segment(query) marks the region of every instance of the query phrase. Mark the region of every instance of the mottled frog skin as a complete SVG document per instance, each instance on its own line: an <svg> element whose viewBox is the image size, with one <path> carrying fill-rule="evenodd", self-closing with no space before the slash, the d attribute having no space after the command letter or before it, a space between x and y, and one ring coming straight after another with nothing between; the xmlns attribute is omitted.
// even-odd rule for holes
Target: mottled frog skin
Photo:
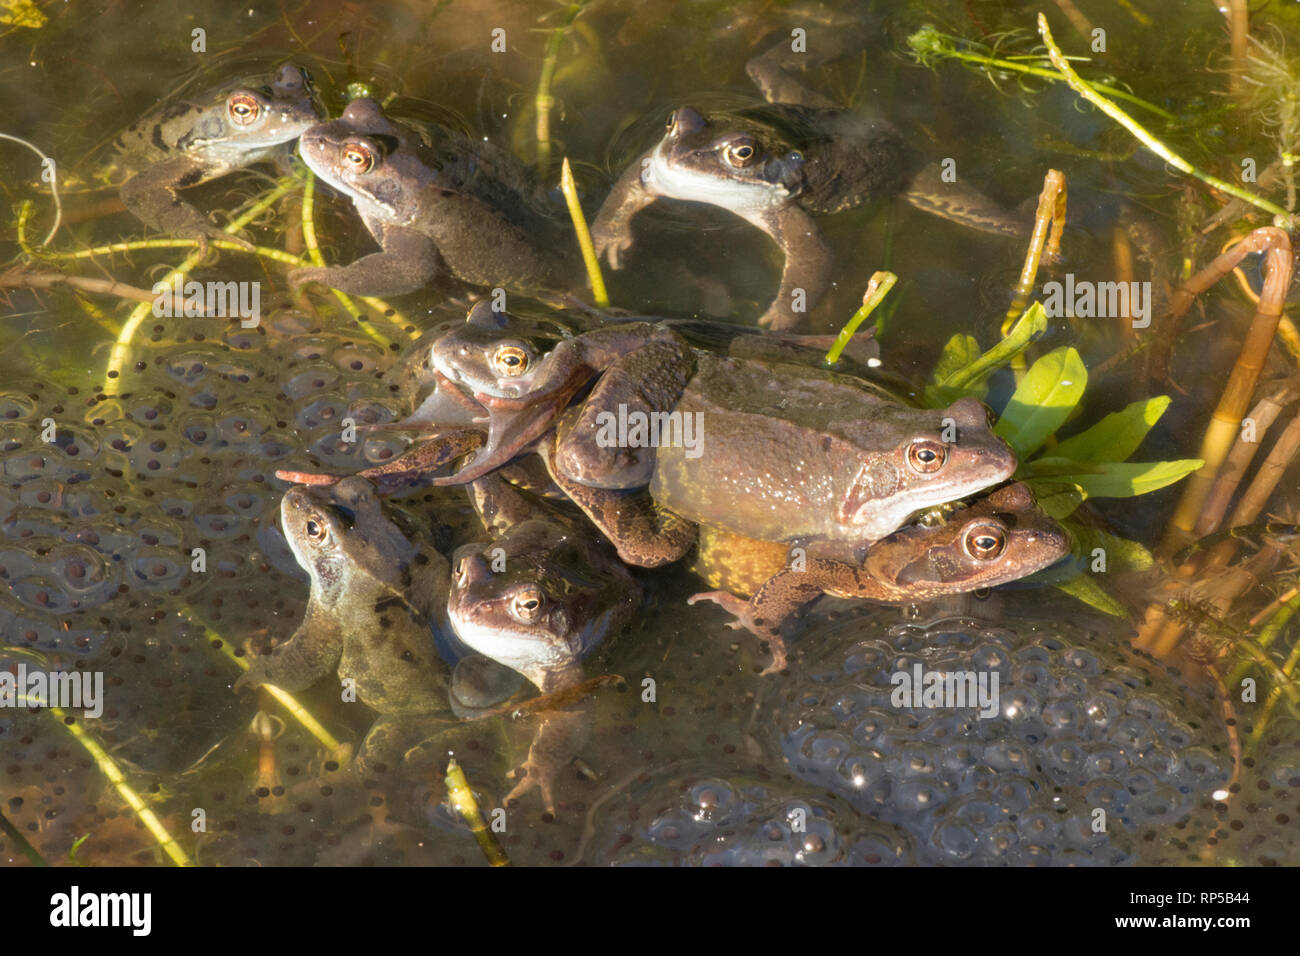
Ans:
<svg viewBox="0 0 1300 956"><path fill-rule="evenodd" d="M211 237L230 239L208 217L179 197L178 190L214 180L238 169L271 159L286 164L291 154L289 144L320 118L321 113L306 72L295 64L286 64L273 76L252 78L172 102L130 126L115 142L117 164L134 173L122 186L119 194L129 211L148 226L166 233L205 240Z"/></svg>
<svg viewBox="0 0 1300 956"><path fill-rule="evenodd" d="M744 628L769 641L775 658L764 674L784 668L787 654L779 631L807 604L822 594L894 604L907 604L994 586L1022 578L1052 565L1070 552L1070 538L1061 526L1038 509L1031 491L1018 482L995 491L953 514L940 526L908 525L871 546L860 564L804 556L783 567L768 567L769 577L747 602L724 590L695 595L690 601L714 601L736 617L732 627ZM770 561L771 553L764 542L755 542Z"/></svg>
<svg viewBox="0 0 1300 956"><path fill-rule="evenodd" d="M571 241L529 179L529 173L510 154L441 126L431 130L427 139L413 127L388 118L374 100L364 98L351 101L340 118L317 125L303 133L300 144L301 157L320 178L348 197L381 250L345 266L300 268L290 273L293 283L320 282L349 293L382 296L403 294L423 287L443 270L474 286L536 292L565 286L575 275Z"/></svg>

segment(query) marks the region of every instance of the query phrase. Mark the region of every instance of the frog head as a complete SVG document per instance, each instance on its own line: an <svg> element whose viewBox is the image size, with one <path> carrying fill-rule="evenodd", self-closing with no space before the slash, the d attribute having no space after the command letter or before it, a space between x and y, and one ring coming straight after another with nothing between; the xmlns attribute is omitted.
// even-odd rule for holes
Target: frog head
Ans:
<svg viewBox="0 0 1300 956"><path fill-rule="evenodd" d="M883 584L897 591L897 600L921 599L990 587L1021 578L1053 564L1070 552L1069 536L1059 524L1038 509L1031 491L1024 484L1017 483L1001 488L951 516L945 524L933 528L914 524L881 540L869 549L864 565L866 571Z"/></svg>
<svg viewBox="0 0 1300 956"><path fill-rule="evenodd" d="M466 545L455 552L448 612L457 636L475 651L517 670L545 693L570 680L581 658L611 633L627 624L641 595L624 566L601 542L548 520L531 519L518 524L493 543Z"/></svg>

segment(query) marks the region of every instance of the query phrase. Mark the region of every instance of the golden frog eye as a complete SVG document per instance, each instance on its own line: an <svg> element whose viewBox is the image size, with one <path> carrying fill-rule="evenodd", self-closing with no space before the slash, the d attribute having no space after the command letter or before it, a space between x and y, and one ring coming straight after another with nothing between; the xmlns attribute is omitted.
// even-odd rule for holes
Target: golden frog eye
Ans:
<svg viewBox="0 0 1300 956"><path fill-rule="evenodd" d="M514 345L507 345L499 348L494 352L492 359L493 365L498 374L507 377L517 377L525 373L530 368L530 361L528 353L521 347Z"/></svg>
<svg viewBox="0 0 1300 956"><path fill-rule="evenodd" d="M522 622L529 623L534 621L540 616L544 602L544 597L540 590L534 587L528 587L522 589L511 598L510 611L513 616Z"/></svg>
<svg viewBox="0 0 1300 956"><path fill-rule="evenodd" d="M326 524L319 515L310 515L305 524L305 532L310 539L319 542L324 541L328 536L328 529Z"/></svg>
<svg viewBox="0 0 1300 956"><path fill-rule="evenodd" d="M757 151L753 144L746 139L741 139L728 144L724 149L724 157L731 166L739 168L745 167L755 158Z"/></svg>
<svg viewBox="0 0 1300 956"><path fill-rule="evenodd" d="M907 453L907 460L910 467L919 474L934 474L942 468L946 459L947 449L943 443L930 439L918 439L909 446Z"/></svg>
<svg viewBox="0 0 1300 956"><path fill-rule="evenodd" d="M228 113L233 123L242 126L249 126L257 120L261 112L261 103L250 93L235 93L230 96L228 102Z"/></svg>
<svg viewBox="0 0 1300 956"><path fill-rule="evenodd" d="M369 147L361 143L348 143L343 147L341 157L343 165L355 172L364 173L368 172L375 166L375 155Z"/></svg>
<svg viewBox="0 0 1300 956"><path fill-rule="evenodd" d="M963 548L968 556L978 561L987 562L997 559L1006 549L1006 536L1004 528L992 523L979 523L967 529L963 537Z"/></svg>

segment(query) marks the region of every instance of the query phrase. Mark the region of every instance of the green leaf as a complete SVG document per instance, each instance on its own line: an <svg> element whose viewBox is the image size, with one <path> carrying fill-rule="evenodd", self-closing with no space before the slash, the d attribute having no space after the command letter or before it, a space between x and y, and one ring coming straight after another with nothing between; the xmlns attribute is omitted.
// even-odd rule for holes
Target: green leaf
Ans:
<svg viewBox="0 0 1300 956"><path fill-rule="evenodd" d="M1104 552L1107 572L1129 569L1144 572L1153 566L1154 559L1150 552L1138 542L1112 534L1100 529L1085 526L1077 521L1070 521L1066 526L1074 542L1073 554L1091 566L1094 550L1100 547Z"/></svg>
<svg viewBox="0 0 1300 956"><path fill-rule="evenodd" d="M931 380L933 384L940 385L947 378L958 373L965 367L974 363L980 356L978 341L972 336L962 333L958 333L951 337L945 346L932 374Z"/></svg>
<svg viewBox="0 0 1300 956"><path fill-rule="evenodd" d="M1110 462L1098 464L1094 473L1069 476L1068 480L1072 481L1082 489L1088 497L1131 497L1154 491L1176 482L1202 467L1204 461L1195 459L1158 462Z"/></svg>
<svg viewBox="0 0 1300 956"><path fill-rule="evenodd" d="M1051 456L1039 456L1028 462L1022 462L1015 474L1017 478L1046 478L1098 473L1102 465L1095 463L1078 461L1071 458L1057 457L1054 448Z"/></svg>
<svg viewBox="0 0 1300 956"><path fill-rule="evenodd" d="M1006 336L982 355L940 378L936 374L936 382L925 389L925 403L927 407L941 408L966 395L982 396L989 376L1027 348L1031 341L1046 330L1048 321L1042 305L1036 302L1025 312Z"/></svg>
<svg viewBox="0 0 1300 956"><path fill-rule="evenodd" d="M1164 413L1171 401L1168 396L1157 396L1130 404L1124 409L1106 416L1088 429L1058 444L1053 450L1053 455L1086 462L1107 461L1123 461L1135 452L1149 431Z"/></svg>
<svg viewBox="0 0 1300 956"><path fill-rule="evenodd" d="M1121 604L1110 596L1085 574L1081 574L1077 577L1054 585L1059 590L1107 614L1118 617L1126 617L1128 612Z"/></svg>
<svg viewBox="0 0 1300 956"><path fill-rule="evenodd" d="M1026 457L1039 448L1066 420L1081 398L1087 383L1087 371L1074 348L1065 347L1055 350L1037 360L1025 375L1003 411L994 432L1006 439L1019 456Z"/></svg>
<svg viewBox="0 0 1300 956"><path fill-rule="evenodd" d="M1075 484L1052 479L1028 479L1024 481L1033 492L1040 509L1049 516L1059 521L1074 512L1088 496Z"/></svg>

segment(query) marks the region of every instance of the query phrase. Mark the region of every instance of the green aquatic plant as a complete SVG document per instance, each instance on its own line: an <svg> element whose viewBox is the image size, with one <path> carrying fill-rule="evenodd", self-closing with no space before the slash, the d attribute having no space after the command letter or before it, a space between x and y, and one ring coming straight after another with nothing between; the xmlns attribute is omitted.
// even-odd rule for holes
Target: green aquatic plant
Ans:
<svg viewBox="0 0 1300 956"><path fill-rule="evenodd" d="M909 54L922 66L933 68L939 60L954 59L982 72L997 88L1001 74L1016 78L1024 92L1038 92L1027 83L1031 77L1060 82L1062 77L1052 66L1047 53L1033 52L1023 54L1003 53L1003 46L1024 46L1031 35L1025 31L1014 31L995 36L991 45L945 33L931 25L925 25L912 34L906 40ZM1134 104L1167 120L1175 119L1173 114L1109 82L1087 81L1093 89ZM1070 57L1076 60L1087 60L1087 57Z"/></svg>
<svg viewBox="0 0 1300 956"><path fill-rule="evenodd" d="M1102 497L1131 497L1156 491L1185 477L1203 466L1200 459L1141 462L1127 462L1171 402L1167 395L1147 398L1106 416L1087 429L1057 443L1054 434L1080 410L1088 380L1087 370L1075 348L1061 347L1040 357L1024 374L1002 412L995 430L1016 452L1022 462L1013 477L1030 486L1044 511L1065 525L1074 540L1074 556L1097 567L1146 569L1153 563L1150 553L1139 543L1086 526L1072 515L1084 500ZM1023 353L1033 339L1046 329L1047 318L1041 303L1034 303L1000 342L982 354L974 337L960 333L948 341L923 396L927 407L941 408L962 397L987 398L989 376ZM1060 589L1108 613L1123 615L1123 608L1088 577L1079 575L1054 583Z"/></svg>

